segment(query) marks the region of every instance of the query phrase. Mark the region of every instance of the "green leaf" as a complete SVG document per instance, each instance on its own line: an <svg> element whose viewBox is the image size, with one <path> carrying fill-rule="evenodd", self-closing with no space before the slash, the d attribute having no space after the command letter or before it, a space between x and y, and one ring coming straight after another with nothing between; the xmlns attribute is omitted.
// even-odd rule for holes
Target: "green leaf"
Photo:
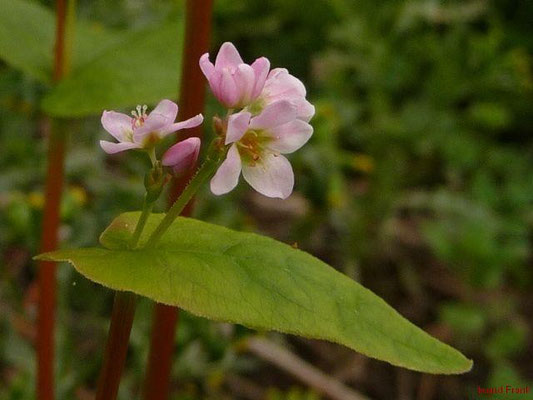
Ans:
<svg viewBox="0 0 533 400"><path fill-rule="evenodd" d="M105 248L91 248L72 250L62 250L38 256L41 260L68 261L81 273L90 279L113 289L131 291L162 303L178 306L194 314L215 320L232 322L259 329L270 329L340 343L369 356L411 369L431 373L459 373L469 371L473 363L451 347L440 342L406 320L380 298L357 283L311 255L269 238L250 233L237 232L218 226L188 218L178 218L155 248L136 250L123 250L136 224L140 213L126 213L115 219L102 235L100 241ZM156 213L150 217L140 242L145 243L148 235L162 219L162 215Z"/></svg>
<svg viewBox="0 0 533 400"><path fill-rule="evenodd" d="M163 98L176 98L178 91L182 37L182 23L179 19L168 24L133 33L125 40L105 51L55 87L43 100L42 107L50 115L58 117L80 117L100 113L105 109L116 109L128 107L138 104L152 104Z"/></svg>
<svg viewBox="0 0 533 400"><path fill-rule="evenodd" d="M38 3L26 0L0 0L0 57L14 67L21 70L39 81L46 83L51 81L53 65L53 51L55 39L55 17L52 11ZM90 60L110 46L122 40L122 35L111 33L98 25L80 21L75 26L72 60L73 71Z"/></svg>
<svg viewBox="0 0 533 400"><path fill-rule="evenodd" d="M33 2L18 0L0 0L0 36L0 56L7 62L17 68L22 70L35 78L45 82L49 81L51 74L53 41L54 37L54 24L53 15L44 7Z"/></svg>

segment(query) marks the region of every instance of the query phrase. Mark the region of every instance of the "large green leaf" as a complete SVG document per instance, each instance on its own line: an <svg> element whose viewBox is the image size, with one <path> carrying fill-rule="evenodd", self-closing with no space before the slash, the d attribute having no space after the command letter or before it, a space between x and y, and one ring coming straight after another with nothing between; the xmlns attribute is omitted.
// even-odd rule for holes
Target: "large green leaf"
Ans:
<svg viewBox="0 0 533 400"><path fill-rule="evenodd" d="M99 113L104 109L115 109L133 106L137 104L154 103L164 97L173 98L177 97L182 43L182 24L180 19L167 24L132 34L118 45L111 47L55 87L43 100L43 109L50 115L60 117L79 117Z"/></svg>
<svg viewBox="0 0 533 400"><path fill-rule="evenodd" d="M26 0L0 0L0 57L14 67L43 82L47 83L51 81L53 65L53 51L55 39L55 17L52 11L38 3ZM79 21L75 25L74 41L72 47L72 66L74 71L110 46L119 42L123 35L112 33L95 24Z"/></svg>
<svg viewBox="0 0 533 400"><path fill-rule="evenodd" d="M216 320L233 322L260 329L271 329L340 343L369 356L411 369L432 373L460 373L470 370L472 363L457 351L432 337L408 321L376 295L311 255L269 238L254 234L237 232L218 226L187 218L178 218L155 248L131 251L123 250L136 224L139 213L127 213L118 217L101 236L101 243L105 247L58 251L41 255L39 259L70 262L81 273L90 279L113 289L131 291L162 303L178 306L195 314ZM163 215L151 215L141 241L141 245L161 219Z"/></svg>

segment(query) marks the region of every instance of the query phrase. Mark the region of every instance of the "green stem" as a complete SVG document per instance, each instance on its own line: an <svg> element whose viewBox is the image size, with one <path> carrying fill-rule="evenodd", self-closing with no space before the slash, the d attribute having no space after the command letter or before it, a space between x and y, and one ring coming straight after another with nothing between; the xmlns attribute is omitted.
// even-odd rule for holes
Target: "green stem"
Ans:
<svg viewBox="0 0 533 400"><path fill-rule="evenodd" d="M222 161L223 157L214 157L212 158L208 156L203 164L189 183L180 196L168 211L164 218L152 233L144 247L153 247L174 221L177 218L188 203L204 182L212 176Z"/></svg>
<svg viewBox="0 0 533 400"><path fill-rule="evenodd" d="M156 155L155 152L155 147L152 147L149 151L148 149L148 154L152 163L152 166L155 166L157 161Z"/></svg>
<svg viewBox="0 0 533 400"><path fill-rule="evenodd" d="M145 198L141 215L138 221L134 232L130 240L129 248L134 249L137 245L148 218L154 206L154 202L148 202L145 195Z"/></svg>

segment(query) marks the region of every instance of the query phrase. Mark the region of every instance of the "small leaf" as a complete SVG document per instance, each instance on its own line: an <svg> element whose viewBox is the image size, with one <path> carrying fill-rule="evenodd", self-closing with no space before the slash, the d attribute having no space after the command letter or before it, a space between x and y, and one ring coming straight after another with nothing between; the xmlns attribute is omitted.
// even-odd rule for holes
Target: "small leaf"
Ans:
<svg viewBox="0 0 533 400"><path fill-rule="evenodd" d="M113 289L131 291L162 303L178 306L197 315L216 320L238 323L257 329L268 329L337 342L372 357L414 370L432 373L459 373L469 371L473 363L451 347L438 341L405 319L376 295L311 255L269 238L250 233L237 232L218 226L188 218L178 218L155 248L131 251L123 249L136 224L140 213L126 213L115 219L102 235L100 241L105 248L94 248L58 251L41 255L38 259L70 262L77 270L88 278ZM140 242L145 243L148 235L162 219L162 215L155 214L150 217Z"/></svg>
<svg viewBox="0 0 533 400"><path fill-rule="evenodd" d="M53 51L55 39L55 17L52 11L34 1L22 0L0 0L0 57L14 67L21 70L39 81L46 83L51 81L53 65ZM121 35L109 32L98 26L81 21L76 21L75 28L73 50L73 70L84 64L111 45L121 40Z"/></svg>
<svg viewBox="0 0 533 400"><path fill-rule="evenodd" d="M178 19L177 21L131 34L116 46L112 46L57 85L43 100L42 105L44 111L55 117L79 117L101 113L103 109L118 109L133 106L137 104L154 104L162 98L176 98L178 91L182 37L182 22Z"/></svg>

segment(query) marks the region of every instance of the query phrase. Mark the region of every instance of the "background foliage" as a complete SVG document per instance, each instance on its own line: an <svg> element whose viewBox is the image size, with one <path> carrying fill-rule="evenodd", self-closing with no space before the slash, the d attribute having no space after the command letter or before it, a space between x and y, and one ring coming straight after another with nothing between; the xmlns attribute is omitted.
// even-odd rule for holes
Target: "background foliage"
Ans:
<svg viewBox="0 0 533 400"><path fill-rule="evenodd" d="M270 337L347 384L375 399L406 398L433 399L464 398L479 386L533 385L532 312L533 145L531 132L533 99L531 3L496 1L364 0L220 1L216 3L213 48L230 39L249 61L262 54L270 58L274 66L285 66L306 83L311 100L317 105L314 138L293 159L297 178L296 193L284 203L256 196L244 185L227 197L215 198L207 193L197 200L197 217L238 229L260 231L311 252L376 292L412 321L456 347L476 361L474 371L461 377L432 378L364 358L337 345L274 335ZM41 104L50 104L45 64L33 63L31 51L14 60L10 58L19 47L4 47L16 26L0 20L0 54L7 62L0 65L0 255L0 399L33 399L35 290L32 257L38 250L45 157ZM289 375L242 350L242 339L257 334L242 327L211 323L182 312L173 373L176 399L233 398L304 399L320 398ZM61 235L67 247L95 245L98 233L121 211L139 209L145 160L130 154L106 157L96 144L104 135L96 116L72 121ZM98 371L107 325L112 293L61 267L58 331L58 398L89 399ZM86 75L102 73L112 63L136 64L151 36L143 32L165 27L165 21L181 19L181 1L79 0L77 37L96 37L86 45L124 46L117 59L114 52L84 52ZM138 394L147 354L151 304L142 300L135 320L129 366L120 394L124 400ZM152 78L159 82L172 71L146 64L134 69L132 94ZM86 115L95 110L78 112L73 101L58 104L62 115ZM208 117L221 109L211 100ZM78 98L91 98L73 83ZM49 40L46 27L34 37ZM164 87L174 88L177 75ZM136 36L145 38L137 47Z"/></svg>

